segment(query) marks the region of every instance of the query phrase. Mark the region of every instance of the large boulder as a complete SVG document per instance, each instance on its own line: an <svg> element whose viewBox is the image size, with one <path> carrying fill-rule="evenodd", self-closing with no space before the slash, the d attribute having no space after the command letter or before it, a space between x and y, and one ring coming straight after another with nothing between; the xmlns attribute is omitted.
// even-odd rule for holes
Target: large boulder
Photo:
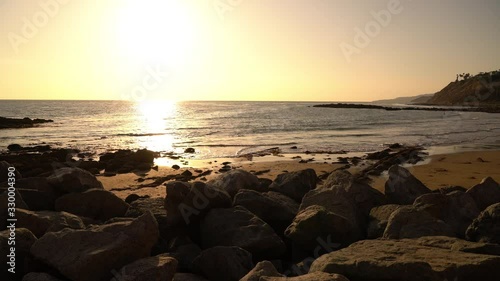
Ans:
<svg viewBox="0 0 500 281"><path fill-rule="evenodd" d="M28 178L16 179L16 183L15 186L17 191L19 191L28 206L27 210L28 209L36 211L45 210L54 210L54 204L55 200L59 195L55 188L50 185L45 177L30 177ZM0 184L0 187L6 187L7 183L3 183L5 184Z"/></svg>
<svg viewBox="0 0 500 281"><path fill-rule="evenodd" d="M21 280L22 276L24 273L24 261L29 255L30 249L37 239L34 234L27 229L18 226L12 234L11 229L0 231L0 253L1 251L0 261L2 265L0 275L0 280ZM14 266L14 273L6 271L13 266ZM15 252L11 251L14 246ZM9 264L10 262L14 263Z"/></svg>
<svg viewBox="0 0 500 281"><path fill-rule="evenodd" d="M247 251L238 247L228 247L218 246L205 250L195 259L194 264L195 272L199 273L213 281L238 281L248 273L254 266L252 260L252 255Z"/></svg>
<svg viewBox="0 0 500 281"><path fill-rule="evenodd" d="M299 204L292 199L280 193L271 191L269 192L261 193L251 190L242 190L235 195L233 205L236 206L242 206L270 225L278 233L282 233L293 220L299 209Z"/></svg>
<svg viewBox="0 0 500 281"><path fill-rule="evenodd" d="M91 189L103 189L103 185L94 175L89 172L82 169L65 167L66 168L61 168L55 171L53 175L52 175L47 178L47 182L56 189L60 193L82 192Z"/></svg>
<svg viewBox="0 0 500 281"><path fill-rule="evenodd" d="M421 181L416 178L406 169L398 165L394 165L388 170L389 176L388 180L385 184L385 193L390 203L404 205L413 204L414 200L418 197L424 194L432 192L431 190L424 185Z"/></svg>
<svg viewBox="0 0 500 281"><path fill-rule="evenodd" d="M301 171L279 174L270 186L269 188L274 191L281 193L291 198L300 203L304 195L311 190L316 188L317 183L318 179L316 174L313 169L306 169Z"/></svg>
<svg viewBox="0 0 500 281"><path fill-rule="evenodd" d="M257 263L257 265L249 272L242 278L238 281L257 281L261 280L261 277L284 277L284 275L280 274L272 263L268 261L264 261Z"/></svg>
<svg viewBox="0 0 500 281"><path fill-rule="evenodd" d="M110 281L141 281L145 280L158 281L172 281L173 277L176 272L177 266L177 260L171 257L166 254L162 254L137 260L123 267L117 272L113 272L114 277Z"/></svg>
<svg viewBox="0 0 500 281"><path fill-rule="evenodd" d="M280 257L286 250L284 243L268 224L263 221L243 207L238 206L227 209L212 209L206 216L200 225L202 242L204 248L208 248L216 246L235 246L240 247L250 252L256 258L273 258Z"/></svg>
<svg viewBox="0 0 500 281"><path fill-rule="evenodd" d="M367 230L367 238L372 239L378 238L383 236L385 230L389 219L392 213L401 207L401 205L393 204L387 204L389 205L384 205L372 208L369 215L369 222Z"/></svg>
<svg viewBox="0 0 500 281"><path fill-rule="evenodd" d="M310 272L325 272L341 274L352 280L394 280L417 281L436 281L451 280L464 281L473 280L492 281L497 280L500 273L500 257L496 256L464 252L425 245L421 245L418 239L404 239L402 240L367 240L357 242L344 249L323 255L313 262Z"/></svg>
<svg viewBox="0 0 500 281"><path fill-rule="evenodd" d="M488 177L483 179L480 183L470 188L467 192L475 201L480 212L484 210L489 206L496 203L500 203L500 185L494 180L490 177Z"/></svg>
<svg viewBox="0 0 500 281"><path fill-rule="evenodd" d="M64 212L42 211L32 211L21 209L16 209L16 216L18 220L17 225L18 227L22 227L30 230L35 236L39 237L43 236L47 232L56 232L61 230L65 228L78 229L82 229L86 227L83 222L79 217L69 213Z"/></svg>
<svg viewBox="0 0 500 281"><path fill-rule="evenodd" d="M469 227L466 232L466 236L468 240L475 241L500 244L500 203L498 203L490 206L483 211L472 223Z"/></svg>
<svg viewBox="0 0 500 281"><path fill-rule="evenodd" d="M291 277L263 277L259 280L262 281L313 281L311 280L318 281L350 281L346 277L339 274L335 274L322 272L315 272L313 273L309 273L301 276Z"/></svg>
<svg viewBox="0 0 500 281"><path fill-rule="evenodd" d="M468 194L462 191L455 191L447 194L435 193L424 194L416 199L413 205L416 209L425 211L434 217L443 221L452 227L457 237L464 238L466 229L479 214L479 211L472 197Z"/></svg>
<svg viewBox="0 0 500 281"><path fill-rule="evenodd" d="M64 195L58 198L55 203L55 207L56 211L64 211L98 220L105 221L115 217L120 217L124 216L130 206L125 201L118 197L112 192L100 189L90 189L80 193L72 193Z"/></svg>
<svg viewBox="0 0 500 281"><path fill-rule="evenodd" d="M166 195L164 205L167 212L167 220L170 225L183 224L190 224L198 221L210 210L214 208L226 208L232 206L231 197L224 190L210 186L202 182L187 183L174 181L166 183Z"/></svg>
<svg viewBox="0 0 500 281"><path fill-rule="evenodd" d="M418 245L438 248L471 253L500 256L500 245L496 244L485 243L479 242L472 242L464 240L458 238L442 236L426 236L414 240Z"/></svg>
<svg viewBox="0 0 500 281"><path fill-rule="evenodd" d="M0 193L0 230L4 230L6 228L7 224L7 219L9 216L9 212L8 208L13 208L11 207L27 209L29 208L23 199L22 195L19 193L17 189L9 192L6 188L6 190ZM14 202L9 202L9 198L13 198L15 199L10 199L10 201L14 200Z"/></svg>
<svg viewBox="0 0 500 281"><path fill-rule="evenodd" d="M392 239L415 238L426 236L447 236L454 237L455 233L452 227L441 220L434 217L424 210L420 210L412 206L410 207L402 207L393 212L390 216L385 230L383 236L385 238Z"/></svg>
<svg viewBox="0 0 500 281"><path fill-rule="evenodd" d="M82 230L65 229L61 231L47 233L33 244L31 248L31 254L37 259L54 268L66 277L75 281L87 281L108 280L112 278L112 272L136 260L150 256L151 249L158 239L159 235L157 223L152 214L148 212L134 220L90 227Z"/></svg>
<svg viewBox="0 0 500 281"><path fill-rule="evenodd" d="M5 161L0 161L0 183L6 182L10 178L9 173L9 168L13 168L12 167L15 169L14 165L12 165L9 163ZM14 177L16 181L22 178L21 174L16 170L14 170Z"/></svg>
<svg viewBox="0 0 500 281"><path fill-rule="evenodd" d="M158 197L146 197L144 198L140 198L130 203L130 206L125 216L130 217L137 217L149 211L154 215L158 225L161 237L167 239L173 235L175 235L172 230L172 227L168 224L167 213L164 207L164 198Z"/></svg>
<svg viewBox="0 0 500 281"><path fill-rule="evenodd" d="M347 245L359 239L359 233L357 228L354 223L345 217L332 212L321 206L316 205L312 205L299 212L290 226L285 230L285 236L286 236L303 249L312 251L318 244L318 239L327 240L340 244L337 246Z"/></svg>
<svg viewBox="0 0 500 281"><path fill-rule="evenodd" d="M220 175L216 178L207 183L210 185L221 189L226 191L232 198L237 194L239 190L246 189L252 190L261 191L260 184L258 177L244 170L237 169L235 170L231 170Z"/></svg>

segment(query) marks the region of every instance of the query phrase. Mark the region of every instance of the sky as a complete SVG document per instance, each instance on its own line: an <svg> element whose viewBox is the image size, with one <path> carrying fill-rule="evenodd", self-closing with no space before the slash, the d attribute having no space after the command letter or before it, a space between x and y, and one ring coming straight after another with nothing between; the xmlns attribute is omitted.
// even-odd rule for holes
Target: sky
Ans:
<svg viewBox="0 0 500 281"><path fill-rule="evenodd" d="M0 0L0 99L133 100L228 100L291 101L368 101L437 92L454 79L457 73L475 73L500 69L500 1L496 0L287 0L280 1L260 0Z"/></svg>

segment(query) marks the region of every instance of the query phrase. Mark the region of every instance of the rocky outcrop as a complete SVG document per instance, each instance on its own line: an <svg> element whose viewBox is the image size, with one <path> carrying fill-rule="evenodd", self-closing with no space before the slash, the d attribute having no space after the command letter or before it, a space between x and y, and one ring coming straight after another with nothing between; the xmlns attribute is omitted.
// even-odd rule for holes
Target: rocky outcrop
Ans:
<svg viewBox="0 0 500 281"><path fill-rule="evenodd" d="M434 217L425 211L417 209L413 207L401 207L392 213L389 218L383 237L391 239L416 238L426 236L447 236L454 237L455 233L452 227L441 220Z"/></svg>
<svg viewBox="0 0 500 281"><path fill-rule="evenodd" d="M389 205L384 205L372 208L369 215L369 222L367 230L367 238L372 239L378 238L383 236L385 230L389 219L392 213L397 210L401 207L401 205L391 204L387 204Z"/></svg>
<svg viewBox="0 0 500 281"><path fill-rule="evenodd" d="M17 225L18 227L22 227L30 230L35 236L39 237L43 236L47 232L56 232L61 230L65 228L78 229L82 229L86 227L83 222L78 216L65 212L41 211L32 211L21 209L16 209L16 216L18 220Z"/></svg>
<svg viewBox="0 0 500 281"><path fill-rule="evenodd" d="M137 260L123 267L118 271L113 273L114 277L110 281L141 281L145 280L158 281L172 281L173 277L176 272L177 266L177 260L164 254L151 257L149 257Z"/></svg>
<svg viewBox="0 0 500 281"><path fill-rule="evenodd" d="M259 191L263 191L260 187L261 185L258 177L248 172L243 170L238 169L236 170L232 170L224 173L208 183L210 185L221 189L226 191L232 198L237 194L239 190L246 189Z"/></svg>
<svg viewBox="0 0 500 281"><path fill-rule="evenodd" d="M489 206L496 203L500 203L500 185L490 177L486 177L488 178L483 179L480 183L470 188L467 192L475 201L480 211L485 210Z"/></svg>
<svg viewBox="0 0 500 281"><path fill-rule="evenodd" d="M53 175L47 178L48 183L52 186L59 192L62 194L67 193L78 192L82 192L91 189L103 189L102 183L92 174L87 171L77 168L61 168L56 170Z"/></svg>
<svg viewBox="0 0 500 281"><path fill-rule="evenodd" d="M416 178L406 169L398 165L394 165L388 170L389 178L385 185L385 194L388 198L390 203L396 204L403 205L413 204L414 200L420 196L427 193L432 191L428 188L420 181Z"/></svg>
<svg viewBox="0 0 500 281"><path fill-rule="evenodd" d="M269 188L274 191L281 193L291 198L300 203L304 195L311 190L316 188L317 181L318 181L316 173L313 169L307 169L297 172L285 173L278 175Z"/></svg>
<svg viewBox="0 0 500 281"><path fill-rule="evenodd" d="M500 244L500 203L497 203L490 206L483 211L473 222L469 227L466 232L466 236L468 240L489 243L493 243Z"/></svg>
<svg viewBox="0 0 500 281"><path fill-rule="evenodd" d="M0 129L4 129L23 128L29 128L37 126L40 124L54 122L53 120L45 119L31 119L27 117L20 119L22 118L12 118L0 117Z"/></svg>
<svg viewBox="0 0 500 281"><path fill-rule="evenodd" d="M118 197L112 192L100 189L90 189L80 193L72 193L61 196L55 202L55 207L56 211L64 211L81 216L92 218L98 220L105 221L115 217L120 217L124 216L130 206L125 201Z"/></svg>
<svg viewBox="0 0 500 281"><path fill-rule="evenodd" d="M235 281L239 280L243 277L253 268L252 255L247 251L238 247L226 247L218 246L205 250L195 259L194 264L195 271L205 276L210 280L225 281Z"/></svg>
<svg viewBox="0 0 500 281"><path fill-rule="evenodd" d="M257 265L249 272L242 278L238 281L260 281L262 276L263 277L284 277L284 275L280 274L272 263L268 261L264 261L257 263Z"/></svg>
<svg viewBox="0 0 500 281"><path fill-rule="evenodd" d="M167 182L166 187L165 208L167 212L167 217L168 223L172 225L180 224L188 224L199 221L208 211L214 208L226 208L232 206L231 197L223 190L212 187L202 182L187 183L183 182Z"/></svg>
<svg viewBox="0 0 500 281"><path fill-rule="evenodd" d="M233 206L242 206L270 225L277 233L281 234L292 221L297 213L300 205L292 199L280 193L271 191L269 192L260 193L252 190L240 190L234 198Z"/></svg>
<svg viewBox="0 0 500 281"><path fill-rule="evenodd" d="M144 149L135 151L127 150L120 150L113 152L106 153L100 156L99 161L100 166L104 167L106 172L117 173L127 173L135 171L140 171L145 172L149 171L154 163L154 159L159 156L159 154L149 150Z"/></svg>
<svg viewBox="0 0 500 281"><path fill-rule="evenodd" d="M216 246L235 246L240 247L250 252L256 259L263 258L275 258L281 256L286 250L284 243L276 234L270 226L243 207L237 206L236 207L227 209L212 209L206 216L200 225L202 242L204 248L208 248Z"/></svg>
<svg viewBox="0 0 500 281"><path fill-rule="evenodd" d="M151 249L158 239L159 235L156 221L151 213L147 213L134 220L121 222L104 225L94 226L81 230L65 229L61 231L47 233L34 243L31 249L31 253L35 258L52 267L71 280L80 281L87 281L108 280L112 278L112 270L116 270L132 262L150 255Z"/></svg>
<svg viewBox="0 0 500 281"><path fill-rule="evenodd" d="M311 273L300 276L294 277L264 277L259 280L262 281L312 281L310 280L319 281L349 281L346 277L338 274L334 274L322 272L313 272L315 273Z"/></svg>
<svg viewBox="0 0 500 281"><path fill-rule="evenodd" d="M368 240L356 242L348 247L322 256L312 263L310 272L325 272L341 274L352 280L401 280L410 281L475 280L492 281L497 280L500 270L500 257L496 256L463 252L420 244L418 240L404 239L402 240Z"/></svg>

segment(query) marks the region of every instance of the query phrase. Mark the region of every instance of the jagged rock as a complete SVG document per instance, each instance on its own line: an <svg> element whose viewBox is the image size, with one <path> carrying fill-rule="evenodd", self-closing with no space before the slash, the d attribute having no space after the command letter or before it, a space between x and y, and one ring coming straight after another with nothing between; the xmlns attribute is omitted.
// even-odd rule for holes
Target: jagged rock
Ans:
<svg viewBox="0 0 500 281"><path fill-rule="evenodd" d="M221 189L226 191L232 198L237 194L239 190L246 189L258 191L262 191L260 182L258 177L244 170L237 169L235 170L231 170L220 175L216 178L208 183L210 185Z"/></svg>
<svg viewBox="0 0 500 281"><path fill-rule="evenodd" d="M16 209L16 215L18 222L17 223L18 227L22 227L30 230L35 236L39 237L43 236L47 232L56 232L61 230L65 228L78 229L82 229L86 227L83 222L78 216L65 212L41 211L32 211L21 209Z"/></svg>
<svg viewBox="0 0 500 281"><path fill-rule="evenodd" d="M217 208L223 208L230 207L232 204L230 196L223 190L212 187L202 182L187 183L181 182L167 182L166 187L165 208L167 212L167 219L169 224L173 225L181 223L189 224L202 218L210 209Z"/></svg>
<svg viewBox="0 0 500 281"><path fill-rule="evenodd" d="M467 192L475 201L480 212L484 210L489 206L496 203L500 203L500 185L490 177L488 177L483 179L480 183L470 188Z"/></svg>
<svg viewBox="0 0 500 281"><path fill-rule="evenodd" d="M115 217L120 217L124 216L130 206L112 192L100 189L90 189L81 193L72 193L64 195L58 198L55 203L55 207L56 211L64 211L78 215L104 221L108 220Z"/></svg>
<svg viewBox="0 0 500 281"><path fill-rule="evenodd" d="M49 274L41 272L32 272L27 274L23 277L22 281L63 281Z"/></svg>
<svg viewBox="0 0 500 281"><path fill-rule="evenodd" d="M77 168L61 168L56 170L53 175L47 178L48 183L55 188L58 192L62 193L81 192L91 189L103 189L103 185L94 175L87 171Z"/></svg>
<svg viewBox="0 0 500 281"><path fill-rule="evenodd" d="M420 181L416 178L406 169L402 167L397 165L393 165L389 170L389 178L385 185L385 194L391 203L403 205L413 204L414 200L418 197L432 191L428 188Z"/></svg>
<svg viewBox="0 0 500 281"><path fill-rule="evenodd" d="M433 193L425 194L417 198L412 206L420 210L423 210L430 214L434 217L443 221L452 227L457 237L464 238L466 229L479 214L479 211L472 197L467 193L460 191L455 191L445 195L440 193Z"/></svg>
<svg viewBox="0 0 500 281"><path fill-rule="evenodd" d="M168 239L172 234L172 227L169 225L167 217L167 212L164 207L164 198L158 197L149 198L148 196L144 198L139 198L131 203L129 209L125 215L125 216L130 217L137 217L149 211L154 215L158 225L161 237Z"/></svg>
<svg viewBox="0 0 500 281"><path fill-rule="evenodd" d="M205 276L210 280L225 281L235 281L239 280L249 272L253 268L252 255L247 251L238 247L228 247L218 246L205 250L195 259L194 264L195 271Z"/></svg>
<svg viewBox="0 0 500 281"><path fill-rule="evenodd" d="M387 204L389 205L384 205L373 208L370 212L369 217L370 221L368 225L367 234L367 238L372 239L378 238L383 236L385 230L390 216L395 211L401 207L401 205L391 204Z"/></svg>
<svg viewBox="0 0 500 281"><path fill-rule="evenodd" d="M250 252L256 258L273 258L278 257L284 253L286 249L284 243L276 234L270 226L243 207L237 206L236 207L227 209L212 209L202 221L200 226L202 242L204 248L208 248L216 246L235 246L240 247Z"/></svg>
<svg viewBox="0 0 500 281"><path fill-rule="evenodd" d="M292 199L280 193L271 191L271 192L260 193L252 190L240 190L234 198L233 206L242 206L273 227L277 233L282 233L293 220L298 211L299 205Z"/></svg>
<svg viewBox="0 0 500 281"><path fill-rule="evenodd" d="M467 190L466 188L459 186L446 186L448 187L443 187L438 189L439 193L443 194L447 194L451 193L455 191L459 191L466 192Z"/></svg>
<svg viewBox="0 0 500 281"><path fill-rule="evenodd" d="M0 231L0 252L2 253L0 257L0 261L2 265L2 272L0 272L0 278L3 280L20 280L24 272L24 262L25 258L29 255L30 249L37 239L34 234L29 231L28 229L17 226L15 229L15 240L11 238L11 233L10 229L2 231ZM7 269L11 267L11 265L14 265L15 269L15 273L7 272ZM14 264L9 264L12 261L10 256L14 255ZM12 255L11 248L15 246L15 251ZM15 241L15 245L11 242Z"/></svg>
<svg viewBox="0 0 500 281"><path fill-rule="evenodd" d="M350 281L346 277L339 274L334 274L322 272L315 272L313 273L309 273L301 276L293 277L265 277L258 279L261 281L313 281L311 280L318 281Z"/></svg>
<svg viewBox="0 0 500 281"><path fill-rule="evenodd" d="M238 281L257 281L261 280L261 277L284 277L284 275L280 274L272 263L268 261L264 261L257 263L257 265L249 272L242 278Z"/></svg>
<svg viewBox="0 0 500 281"><path fill-rule="evenodd" d="M343 216L329 211L324 207L316 205L312 205L299 212L290 226L285 230L285 235L298 245L307 250L313 250L318 244L318 239L327 239L340 244L337 246L346 245L358 239L359 235L358 230L354 223Z"/></svg>
<svg viewBox="0 0 500 281"><path fill-rule="evenodd" d="M500 203L497 203L490 206L483 211L473 222L469 227L466 232L466 236L468 240L489 243L493 243L500 244Z"/></svg>
<svg viewBox="0 0 500 281"><path fill-rule="evenodd" d="M352 280L394 280L417 281L432 281L455 280L460 281L473 280L492 281L497 280L500 273L500 257L496 256L462 252L419 244L419 239L405 239L401 240L368 240L356 242L348 247L322 256L312 263L310 272L325 272L341 274Z"/></svg>
<svg viewBox="0 0 500 281"><path fill-rule="evenodd" d="M114 277L110 281L141 281L145 280L152 281L171 281L173 278L177 268L177 260L171 257L166 254L149 257L137 260L123 267L117 272L113 273Z"/></svg>
<svg viewBox="0 0 500 281"><path fill-rule="evenodd" d="M176 273L174 276L173 281L208 281L208 280L198 275L193 274L189 273Z"/></svg>
<svg viewBox="0 0 500 281"><path fill-rule="evenodd" d="M159 235L157 223L152 214L148 212L134 220L90 227L82 230L65 229L61 231L47 233L33 244L31 248L31 253L35 258L56 269L62 274L73 281L86 281L109 280L112 276L112 271L120 268L132 262L150 255L151 249L158 239Z"/></svg>
<svg viewBox="0 0 500 281"><path fill-rule="evenodd" d="M425 211L419 210L413 206L409 207L405 206L394 211L390 216L383 237L391 239L416 238L426 236L447 236L454 237L455 233L450 225L434 217Z"/></svg>
<svg viewBox="0 0 500 281"><path fill-rule="evenodd" d="M317 183L318 179L316 174L313 169L307 169L296 172L279 174L269 188L274 191L281 193L291 198L300 203L304 195L311 190L316 188Z"/></svg>

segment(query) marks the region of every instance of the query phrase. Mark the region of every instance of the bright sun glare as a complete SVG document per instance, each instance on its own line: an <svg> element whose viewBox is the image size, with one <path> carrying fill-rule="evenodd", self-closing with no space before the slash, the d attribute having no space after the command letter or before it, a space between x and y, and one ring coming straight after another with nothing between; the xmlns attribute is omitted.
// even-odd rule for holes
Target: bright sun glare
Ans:
<svg viewBox="0 0 500 281"><path fill-rule="evenodd" d="M117 41L124 55L131 59L142 61L150 61L159 62L170 65L178 65L189 59L189 55L196 43L195 39L197 35L195 17L191 15L187 6L187 2L175 0L128 0L119 13L117 24Z"/></svg>

